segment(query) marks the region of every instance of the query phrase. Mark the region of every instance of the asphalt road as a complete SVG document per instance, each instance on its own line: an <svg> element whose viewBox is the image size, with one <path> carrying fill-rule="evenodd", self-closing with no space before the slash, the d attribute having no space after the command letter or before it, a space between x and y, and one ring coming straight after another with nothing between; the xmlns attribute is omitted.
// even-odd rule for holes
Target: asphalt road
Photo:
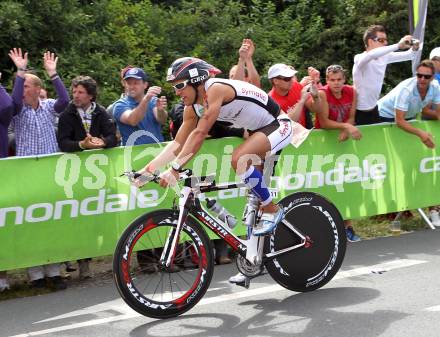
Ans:
<svg viewBox="0 0 440 337"><path fill-rule="evenodd" d="M308 293L296 293L285 290L277 285L266 275L254 280L249 290L228 284L226 280L231 275L236 273L235 265L217 266L210 289L202 301L186 314L174 319L158 320L140 316L123 303L111 281L84 287L71 288L64 291L46 295L0 302L0 336L113 336L192 336L240 336L361 337L392 336L429 337L440 336L440 230L426 230L394 237L381 238L350 244L341 270L331 282L319 290Z"/></svg>

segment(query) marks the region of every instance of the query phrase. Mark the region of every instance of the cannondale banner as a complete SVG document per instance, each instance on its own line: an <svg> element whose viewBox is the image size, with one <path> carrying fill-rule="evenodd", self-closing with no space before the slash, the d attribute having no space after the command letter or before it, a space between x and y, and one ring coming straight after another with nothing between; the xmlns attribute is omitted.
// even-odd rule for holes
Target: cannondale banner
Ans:
<svg viewBox="0 0 440 337"><path fill-rule="evenodd" d="M412 62L412 67L413 75L415 75L417 66L420 62L422 53L426 20L427 10L428 4L428 0L408 0L409 17L409 21L410 33L412 36L420 41L420 48L416 56Z"/></svg>
<svg viewBox="0 0 440 337"><path fill-rule="evenodd" d="M36 157L0 159L0 270L10 269L112 254L120 234L132 220L144 213L155 209L172 207L176 191L171 188L163 189L153 182L139 190L129 185L128 181L120 176L124 171L141 168L163 149L164 144L129 147ZM418 138L403 131L391 124L361 127L363 138L359 141L338 142L338 132L314 130L299 148L289 146L283 150L270 183L270 190L275 198L279 199L291 193L307 190L322 194L335 203L346 219L354 218L440 204L440 149L427 149ZM237 138L206 141L198 155L189 164L197 175L215 174L217 182L239 181L231 167L231 152L242 141ZM241 221L247 191L243 188L217 192L209 197L215 197ZM415 126L428 131L440 138L440 123L434 122L414 122ZM233 230L241 234L245 232L245 228L241 224ZM275 161L269 159L267 166Z"/></svg>

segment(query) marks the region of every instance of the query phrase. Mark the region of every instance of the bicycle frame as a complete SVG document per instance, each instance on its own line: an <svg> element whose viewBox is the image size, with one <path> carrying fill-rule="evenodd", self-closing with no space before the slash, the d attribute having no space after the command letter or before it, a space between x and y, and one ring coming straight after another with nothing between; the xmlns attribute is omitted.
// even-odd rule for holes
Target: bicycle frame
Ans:
<svg viewBox="0 0 440 337"><path fill-rule="evenodd" d="M215 182L202 182L195 184L195 187L191 187L191 178L186 178L184 186L180 192L179 201L179 215L177 225L175 230L169 232L159 263L167 267L171 266L177 247L179 241L179 237L182 227L189 213L205 225L248 261L251 265L259 265L266 259L271 259L295 249L307 246L309 242L307 238L291 224L285 220L282 221L292 232L300 238L300 243L296 245L263 255L264 241L266 237L250 235L250 239L244 240L237 237L231 230L228 225L218 221L216 218L212 217L204 206L200 202L199 195L203 193L243 187L247 185L240 183L216 185Z"/></svg>

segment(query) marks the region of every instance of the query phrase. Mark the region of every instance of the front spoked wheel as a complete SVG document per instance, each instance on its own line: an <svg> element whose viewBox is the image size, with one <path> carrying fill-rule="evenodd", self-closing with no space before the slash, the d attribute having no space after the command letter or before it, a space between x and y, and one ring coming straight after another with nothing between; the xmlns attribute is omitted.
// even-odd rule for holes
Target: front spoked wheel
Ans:
<svg viewBox="0 0 440 337"><path fill-rule="evenodd" d="M267 260L266 265L268 271L274 280L284 287L291 290L301 292L311 291L321 287L331 280L339 269L344 259L346 248L346 237L343 219L335 206L325 198L315 193L309 192L300 192L289 195L278 203L285 210L285 218L277 227L275 231L265 243L265 253L276 257ZM298 248L289 251L288 247L298 246ZM279 255L275 255L284 249L288 251Z"/></svg>
<svg viewBox="0 0 440 337"><path fill-rule="evenodd" d="M164 267L159 261L165 244L170 234L175 232L177 221L178 213L171 210L159 210L144 215L135 220L125 231L121 237L116 248L113 260L113 275L119 292L126 303L132 308L143 315L155 318L166 318L178 316L193 307L204 295L210 283L213 272L213 255L210 241L206 233L192 217L188 216L180 234L178 247L174 257L173 264L169 267Z"/></svg>

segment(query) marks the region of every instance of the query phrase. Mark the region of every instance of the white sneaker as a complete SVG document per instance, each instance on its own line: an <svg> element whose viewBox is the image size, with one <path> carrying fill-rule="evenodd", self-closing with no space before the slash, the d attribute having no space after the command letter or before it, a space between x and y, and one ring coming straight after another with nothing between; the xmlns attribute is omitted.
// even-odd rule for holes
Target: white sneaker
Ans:
<svg viewBox="0 0 440 337"><path fill-rule="evenodd" d="M229 283L238 284L244 283L246 280L246 276L239 272L239 273L229 278Z"/></svg>
<svg viewBox="0 0 440 337"><path fill-rule="evenodd" d="M436 210L431 210L430 213L429 213L432 224L437 227L440 227L440 216L438 211Z"/></svg>

